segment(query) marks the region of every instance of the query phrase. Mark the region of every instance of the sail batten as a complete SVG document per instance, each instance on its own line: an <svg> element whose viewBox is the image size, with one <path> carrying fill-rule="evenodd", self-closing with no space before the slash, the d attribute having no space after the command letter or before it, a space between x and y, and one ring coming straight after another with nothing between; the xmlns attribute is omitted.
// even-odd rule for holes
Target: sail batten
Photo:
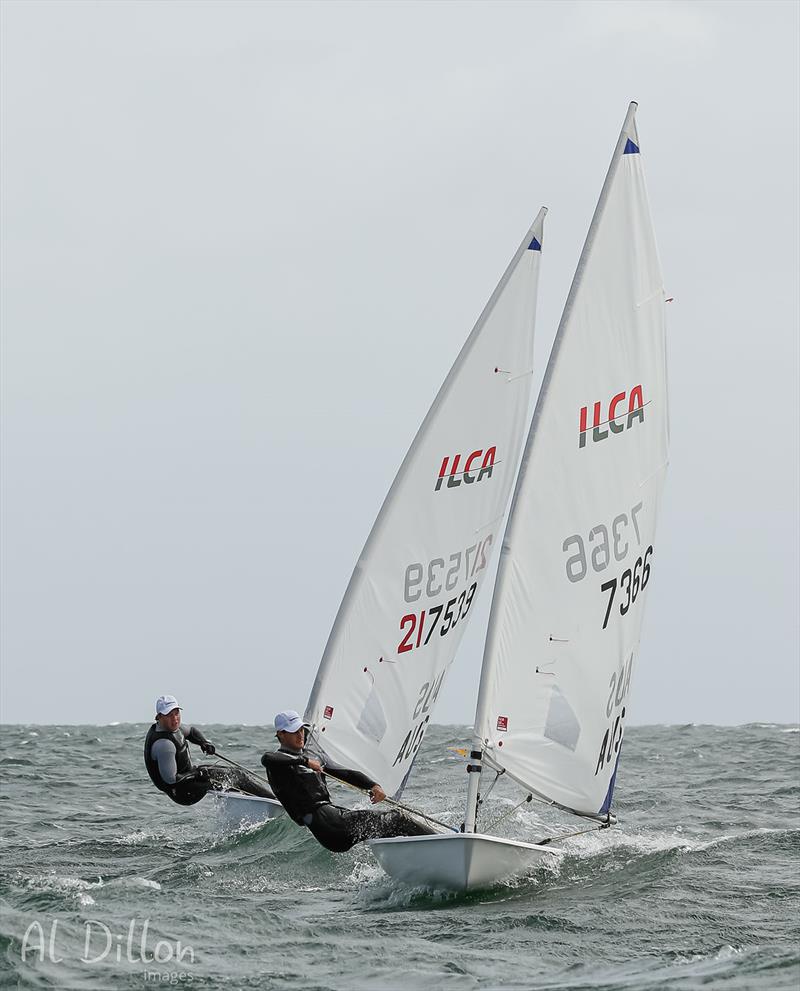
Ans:
<svg viewBox="0 0 800 991"><path fill-rule="evenodd" d="M551 803L582 816L596 816L609 811L627 713L646 593L656 559L655 528L667 460L668 424L663 293L652 288L663 284L644 182L641 149L632 103L625 118L560 321L526 443L504 540L487 635L472 744L522 785Z"/></svg>
<svg viewBox="0 0 800 991"><path fill-rule="evenodd" d="M316 741L333 759L360 769L380 782L388 794L397 794L409 774L491 559L513 482L529 409L535 308L545 209L531 226L469 336L423 422L397 474L356 565L332 629L306 709L306 720L313 725Z"/></svg>

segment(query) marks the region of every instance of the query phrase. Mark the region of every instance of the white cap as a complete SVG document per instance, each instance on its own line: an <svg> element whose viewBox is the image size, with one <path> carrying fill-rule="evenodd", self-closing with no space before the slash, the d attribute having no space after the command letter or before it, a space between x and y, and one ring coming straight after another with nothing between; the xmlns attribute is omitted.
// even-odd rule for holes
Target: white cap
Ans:
<svg viewBox="0 0 800 991"><path fill-rule="evenodd" d="M176 708L182 708L175 697L171 695L161 695L156 701L156 712L161 715L168 714Z"/></svg>
<svg viewBox="0 0 800 991"><path fill-rule="evenodd" d="M276 732L286 732L293 733L297 731L305 725L302 719L296 711L292 710L278 712L274 718L274 724Z"/></svg>

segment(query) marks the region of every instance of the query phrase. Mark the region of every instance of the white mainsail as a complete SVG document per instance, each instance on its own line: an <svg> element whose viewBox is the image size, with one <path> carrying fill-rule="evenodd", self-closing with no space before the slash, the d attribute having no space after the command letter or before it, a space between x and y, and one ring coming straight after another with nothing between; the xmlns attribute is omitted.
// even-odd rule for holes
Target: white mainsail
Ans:
<svg viewBox="0 0 800 991"><path fill-rule="evenodd" d="M631 104L608 172L553 347L525 449L502 550L483 663L473 746L486 760L541 797L584 816L608 812L626 719L646 597L653 570L658 567L655 531L668 454L668 423L663 282L648 204L635 118L636 104ZM474 828L474 804L468 802L467 829Z"/></svg>
<svg viewBox="0 0 800 991"><path fill-rule="evenodd" d="M530 400L534 320L545 209L541 210L452 367L399 470L355 568L330 635L305 714L318 745L333 759L369 774L391 795L401 790L423 738L444 679L454 657L499 536L498 530L509 498L525 430Z"/></svg>

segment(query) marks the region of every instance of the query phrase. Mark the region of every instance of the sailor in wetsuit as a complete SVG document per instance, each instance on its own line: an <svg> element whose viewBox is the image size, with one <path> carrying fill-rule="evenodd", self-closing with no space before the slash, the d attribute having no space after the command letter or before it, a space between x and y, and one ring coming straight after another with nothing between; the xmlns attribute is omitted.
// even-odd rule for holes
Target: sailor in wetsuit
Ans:
<svg viewBox="0 0 800 991"><path fill-rule="evenodd" d="M167 695L157 698L155 723L149 728L144 745L144 759L146 768L153 783L176 803L183 805L193 805L202 799L209 790L236 789L259 797L274 798L272 792L253 777L236 768L227 769L213 765L193 766L187 741L199 745L205 755L215 755L215 747L197 727L181 730L181 708L174 696Z"/></svg>
<svg viewBox="0 0 800 991"><path fill-rule="evenodd" d="M396 809L385 812L343 809L332 804L325 780L325 770L338 779L368 791L373 805L387 798L382 788L361 772L337 766L328 761L325 765L305 752L305 727L298 713L290 710L276 714L274 722L280 746L278 751L265 753L260 761L266 768L271 787L291 818L299 825L306 826L323 846L334 852L346 852L356 843L372 838L423 835L435 832Z"/></svg>

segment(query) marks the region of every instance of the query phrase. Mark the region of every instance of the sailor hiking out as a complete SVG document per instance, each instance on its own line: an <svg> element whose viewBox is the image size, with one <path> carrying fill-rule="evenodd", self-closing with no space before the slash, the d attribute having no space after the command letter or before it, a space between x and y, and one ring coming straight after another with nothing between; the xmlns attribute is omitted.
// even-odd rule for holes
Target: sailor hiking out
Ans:
<svg viewBox="0 0 800 991"><path fill-rule="evenodd" d="M349 810L332 804L325 778L326 771L334 778L367 791L373 805L387 798L381 786L359 771L340 767L328 761L323 763L305 751L306 727L297 712L291 710L277 713L274 722L280 749L265 753L260 760L266 769L271 787L291 818L299 825L307 827L322 846L334 852L345 852L357 843L370 839L431 834L435 832L397 809L384 812L365 810Z"/></svg>
<svg viewBox="0 0 800 991"><path fill-rule="evenodd" d="M226 769L216 765L192 765L188 742L198 745L205 755L213 756L217 749L196 726L181 728L181 707L173 695L164 695L157 698L155 721L148 730L144 745L144 762L153 784L178 804L188 806L199 802L208 792L233 789L264 798L274 798L270 790L253 777L238 768Z"/></svg>

